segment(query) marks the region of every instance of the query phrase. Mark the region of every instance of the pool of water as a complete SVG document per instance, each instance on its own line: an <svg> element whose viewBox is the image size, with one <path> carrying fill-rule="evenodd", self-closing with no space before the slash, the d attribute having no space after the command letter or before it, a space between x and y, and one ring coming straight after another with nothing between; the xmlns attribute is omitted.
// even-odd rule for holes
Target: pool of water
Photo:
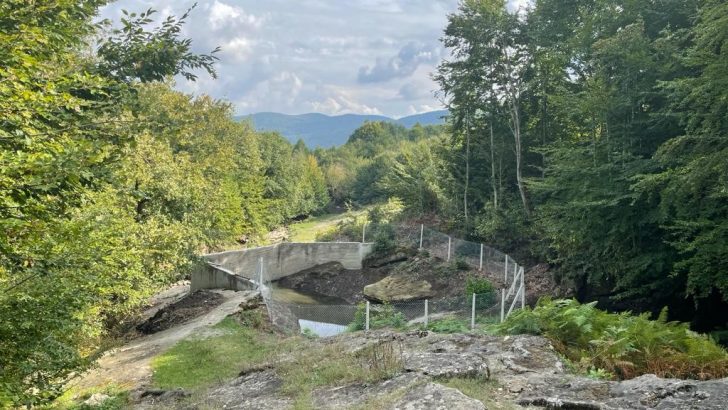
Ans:
<svg viewBox="0 0 728 410"><path fill-rule="evenodd" d="M270 284L271 293L271 297L276 301L289 304L308 305L349 305L349 303L343 299L337 297L329 296L312 292L306 292L299 290L283 287L280 286L276 281Z"/></svg>
<svg viewBox="0 0 728 410"><path fill-rule="evenodd" d="M348 324L353 322L356 306L348 303L343 299L311 292L307 292L279 286L276 282L270 285L270 297L275 301L285 304L290 312L296 317L301 332L306 329L321 337L333 336L345 332Z"/></svg>

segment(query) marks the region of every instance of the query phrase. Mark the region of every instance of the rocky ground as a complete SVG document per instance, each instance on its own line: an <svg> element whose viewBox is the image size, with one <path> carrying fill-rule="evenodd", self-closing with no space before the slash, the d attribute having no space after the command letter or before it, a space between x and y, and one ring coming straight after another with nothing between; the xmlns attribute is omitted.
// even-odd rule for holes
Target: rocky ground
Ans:
<svg viewBox="0 0 728 410"><path fill-rule="evenodd" d="M359 352L370 351L372 346L394 345L401 360L398 371L388 378L374 382L327 386L314 390L310 398L313 408L322 409L510 409L526 407L538 408L592 409L724 409L728 399L728 379L700 382L662 379L649 375L622 382L594 380L570 374L545 338L531 336L502 337L464 334L446 335L417 331L402 334L387 330L346 334L333 338L310 341L304 348L313 354L335 344L355 355ZM281 368L288 358L282 358L242 373L238 378L192 398L181 399L186 395L179 392L137 395L137 408L166 408L287 409L295 407L290 394L285 392ZM479 388L465 392L452 387L452 380L466 381Z"/></svg>

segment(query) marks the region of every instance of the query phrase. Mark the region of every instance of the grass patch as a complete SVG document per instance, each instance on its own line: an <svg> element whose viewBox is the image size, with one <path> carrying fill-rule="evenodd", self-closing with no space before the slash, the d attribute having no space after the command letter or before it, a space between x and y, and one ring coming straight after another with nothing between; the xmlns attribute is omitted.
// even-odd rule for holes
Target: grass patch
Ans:
<svg viewBox="0 0 728 410"><path fill-rule="evenodd" d="M119 386L112 384L104 387L85 390L81 393L72 389L68 390L51 405L47 408L51 409L68 410L119 410L127 408L129 404L129 392L125 389ZM109 399L105 400L101 405L93 406L82 404L95 393L100 393L109 396Z"/></svg>
<svg viewBox="0 0 728 410"><path fill-rule="evenodd" d="M297 349L292 360L279 363L277 367L278 374L283 380L282 392L295 400L294 409L312 409L311 394L318 387L344 385L354 383L370 383L391 378L401 372L403 367L402 348L398 342L389 341L375 344L354 353L347 351L344 346L338 343L325 346L319 349Z"/></svg>
<svg viewBox="0 0 728 410"><path fill-rule="evenodd" d="M193 339L181 341L163 354L153 359L151 366L153 370L153 382L155 386L164 389L181 388L190 389L207 387L234 377L242 370L265 361L274 347L276 341L273 335L254 329L242 326L234 318L227 318L212 328L224 334L204 339Z"/></svg>
<svg viewBox="0 0 728 410"><path fill-rule="evenodd" d="M539 301L535 309L526 308L513 314L502 324L492 327L502 334L541 334L550 339L555 348L572 363L576 371L597 379L612 376L623 380L650 373L667 378L678 378L703 380L728 377L728 352L708 337L691 331L686 323L667 322L667 312L663 311L658 320L650 320L648 314L634 315L628 313L612 314L595 308L595 303L581 304L574 300L553 300L545 298Z"/></svg>
<svg viewBox="0 0 728 410"><path fill-rule="evenodd" d="M315 242L317 237L320 233L325 232L335 227L339 221L343 220L346 214L328 214L316 217L312 217L304 221L293 224L289 226L290 236L292 242Z"/></svg>
<svg viewBox="0 0 728 410"><path fill-rule="evenodd" d="M438 380L439 383L447 387L454 388L458 390L467 396L480 401L484 404L486 409L509 410L522 409L523 407L511 402L504 397L504 392L500 390L501 386L496 381L491 379L471 378L451 378L449 379Z"/></svg>

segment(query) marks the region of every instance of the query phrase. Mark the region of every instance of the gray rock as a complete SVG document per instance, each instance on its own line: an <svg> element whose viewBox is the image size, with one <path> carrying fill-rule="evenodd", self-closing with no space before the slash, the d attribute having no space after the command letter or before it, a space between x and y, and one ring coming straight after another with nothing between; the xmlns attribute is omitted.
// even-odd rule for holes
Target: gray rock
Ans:
<svg viewBox="0 0 728 410"><path fill-rule="evenodd" d="M201 404L214 408L257 410L271 410L286 409L292 407L292 401L288 398L279 394L279 390L282 385L282 381L277 375L273 369L257 369L236 379L232 382L208 392L206 402Z"/></svg>
<svg viewBox="0 0 728 410"><path fill-rule="evenodd" d="M404 397L391 407L393 410L448 410L452 409L465 410L484 410L486 409L483 403L467 396L456 389L447 387L436 383L427 383L418 386L409 391Z"/></svg>
<svg viewBox="0 0 728 410"><path fill-rule="evenodd" d="M378 282L365 286L362 294L368 299L379 302L402 302L432 298L435 294L430 283L424 280L415 280L401 276L389 276Z"/></svg>
<svg viewBox="0 0 728 410"><path fill-rule="evenodd" d="M361 407L372 407L367 405L376 400L387 401L390 396L400 393L405 393L410 390L416 385L427 381L427 378L421 375L413 373L405 373L394 378L370 385L364 384L358 384L318 390L313 394L314 408L321 409L330 409L334 410Z"/></svg>
<svg viewBox="0 0 728 410"><path fill-rule="evenodd" d="M591 380L583 377L569 376L562 378L547 377L540 380L531 379L530 391L524 392L517 400L519 404L552 408L597 409L602 410L635 409L728 409L728 379L705 381L663 379L653 375L644 375L637 378L620 382Z"/></svg>
<svg viewBox="0 0 728 410"><path fill-rule="evenodd" d="M86 400L82 403L88 406L99 406L103 404L103 403L111 397L107 395L100 393L94 393Z"/></svg>

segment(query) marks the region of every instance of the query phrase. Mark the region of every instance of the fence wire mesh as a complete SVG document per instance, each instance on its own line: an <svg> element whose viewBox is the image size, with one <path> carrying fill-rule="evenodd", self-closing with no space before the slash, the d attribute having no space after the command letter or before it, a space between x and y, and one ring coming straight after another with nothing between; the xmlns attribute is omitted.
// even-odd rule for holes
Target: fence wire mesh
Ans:
<svg viewBox="0 0 728 410"><path fill-rule="evenodd" d="M366 305L295 304L276 300L275 295L276 290L267 275L264 261L259 262L257 282L267 303L271 320L278 327L290 332L300 332L324 337L331 336L350 330L374 329L384 327L407 328L424 328L442 332L465 331L475 327L499 322L515 309L522 307L525 297L523 270L514 259L504 253L483 244L452 237L444 233L419 225L367 224L362 232L362 241L374 242L375 247L381 243L417 249L434 257L478 271L481 275L490 279L501 289L483 294L471 295L385 304L369 304L368 315Z"/></svg>
<svg viewBox="0 0 728 410"><path fill-rule="evenodd" d="M286 303L275 300L275 295L267 301L272 322L278 327L292 333L301 333L325 337L332 336L348 331L370 330L382 328L413 329L426 329L438 332L465 332L486 325L499 322L501 307L497 291L473 296L455 297L431 300L422 300L381 304L370 303L368 309L366 303L355 305L309 305Z"/></svg>

